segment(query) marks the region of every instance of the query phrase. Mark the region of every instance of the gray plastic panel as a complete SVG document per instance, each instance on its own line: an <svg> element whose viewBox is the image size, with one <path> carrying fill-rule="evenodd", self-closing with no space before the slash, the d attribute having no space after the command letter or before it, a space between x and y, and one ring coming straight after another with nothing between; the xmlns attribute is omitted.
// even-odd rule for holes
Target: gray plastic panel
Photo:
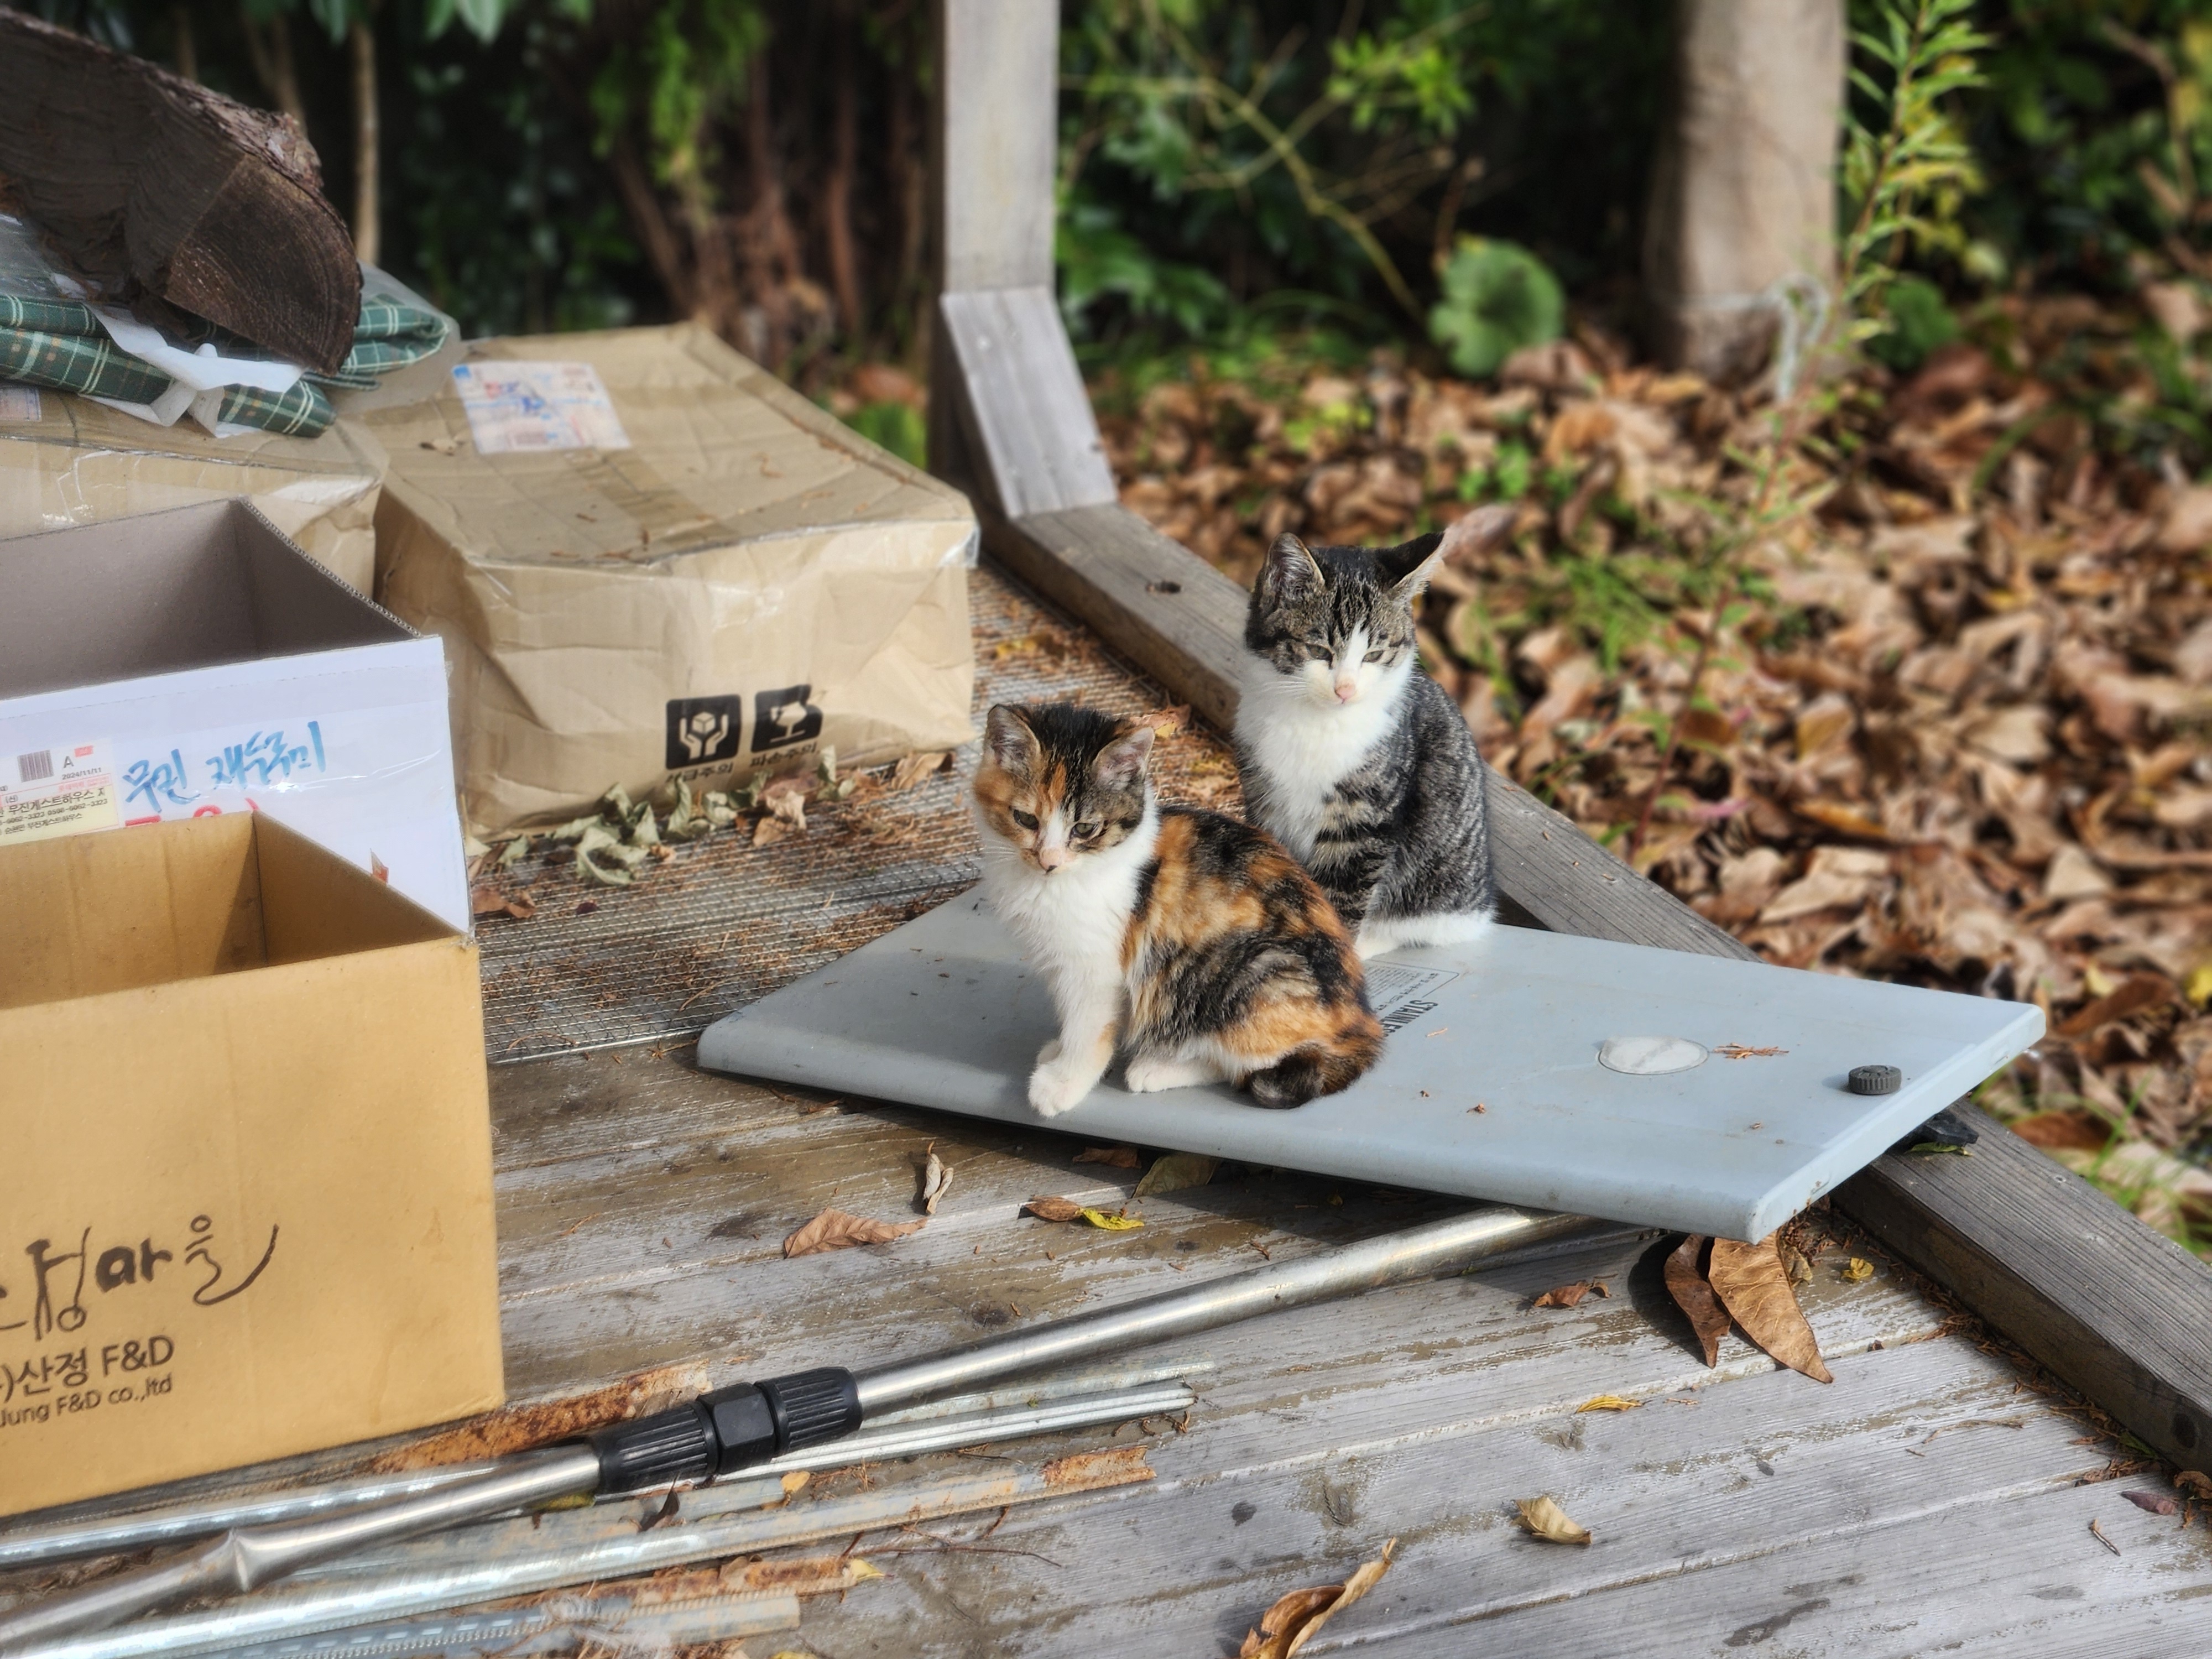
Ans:
<svg viewBox="0 0 2212 1659"><path fill-rule="evenodd" d="M1054 1128L1287 1168L1741 1239L1759 1239L2037 1041L2045 1026L2036 1006L1517 928L1499 927L1470 945L1401 953L1370 965L1370 998L1392 1034L1382 1061L1351 1089L1290 1112L1261 1109L1224 1085L1132 1096L1115 1073ZM711 1069L1020 1122L1038 1122L1024 1093L1037 1048L1057 1030L1047 990L979 896L970 892L715 1024L699 1041L699 1063ZM1684 1038L1712 1052L1691 1069L1637 1076L1601 1066L1598 1050L1612 1038ZM1851 1066L1879 1061L1902 1068L1904 1086L1888 1097L1859 1097L1844 1086ZM1729 1059L1728 1045L1784 1052Z"/></svg>

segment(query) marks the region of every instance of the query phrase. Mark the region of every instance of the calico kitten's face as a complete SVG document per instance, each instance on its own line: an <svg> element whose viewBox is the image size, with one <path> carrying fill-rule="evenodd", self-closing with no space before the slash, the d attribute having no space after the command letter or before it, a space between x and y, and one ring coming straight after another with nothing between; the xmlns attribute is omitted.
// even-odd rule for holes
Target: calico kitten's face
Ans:
<svg viewBox="0 0 2212 1659"><path fill-rule="evenodd" d="M1246 632L1247 648L1273 667L1297 695L1327 708L1360 704L1401 675L1414 653L1414 605L1441 554L1442 534L1433 532L1395 548L1376 550L1338 546L1309 547L1294 535L1284 534L1273 545L1253 592Z"/></svg>
<svg viewBox="0 0 2212 1659"><path fill-rule="evenodd" d="M997 705L988 712L983 759L974 787L983 821L1034 867L1048 876L1125 841L1144 821L1148 795L1146 769L1154 728L1066 705Z"/></svg>

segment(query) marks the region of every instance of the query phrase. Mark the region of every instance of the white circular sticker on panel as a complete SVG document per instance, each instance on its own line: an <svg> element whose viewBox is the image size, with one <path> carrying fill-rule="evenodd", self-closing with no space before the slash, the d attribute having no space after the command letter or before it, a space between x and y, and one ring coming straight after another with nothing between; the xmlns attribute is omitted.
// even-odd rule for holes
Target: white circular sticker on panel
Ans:
<svg viewBox="0 0 2212 1659"><path fill-rule="evenodd" d="M1635 1076L1654 1076L1685 1072L1702 1065L1709 1056L1706 1048L1690 1040L1670 1036L1641 1036L1610 1037L1601 1045L1598 1054L1599 1063L1617 1073Z"/></svg>

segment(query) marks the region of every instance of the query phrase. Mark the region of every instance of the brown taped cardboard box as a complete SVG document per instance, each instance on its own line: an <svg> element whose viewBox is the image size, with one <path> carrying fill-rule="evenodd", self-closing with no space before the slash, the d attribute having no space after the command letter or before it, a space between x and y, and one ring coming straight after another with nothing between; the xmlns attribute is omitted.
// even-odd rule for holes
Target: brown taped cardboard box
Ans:
<svg viewBox="0 0 2212 1659"><path fill-rule="evenodd" d="M134 516L214 500L245 496L304 551L366 597L372 592L375 548L374 520L386 461L382 451L367 432L334 428L312 441L261 433L217 440L187 420L165 428L71 394L46 390L37 393L38 420L0 422L0 538Z"/></svg>
<svg viewBox="0 0 2212 1659"><path fill-rule="evenodd" d="M483 374L502 362L589 363L630 447L481 453L453 376L416 404L374 407L351 416L392 458L378 519L379 598L398 616L447 643L457 755L469 828L483 835L525 822L573 817L616 783L639 797L677 775L708 779L799 769L822 747L834 747L842 767L968 742L974 671L964 574L976 544L974 514L960 495L866 441L701 328L681 326L474 342L466 367Z"/></svg>
<svg viewBox="0 0 2212 1659"><path fill-rule="evenodd" d="M0 1513L11 1513L422 1426L495 1407L503 1400L486 1081L475 945L375 879L260 814L226 814L111 835L63 837L0 848L0 913L9 919L9 949L0 956L0 1052L8 1057L0 1117Z"/></svg>

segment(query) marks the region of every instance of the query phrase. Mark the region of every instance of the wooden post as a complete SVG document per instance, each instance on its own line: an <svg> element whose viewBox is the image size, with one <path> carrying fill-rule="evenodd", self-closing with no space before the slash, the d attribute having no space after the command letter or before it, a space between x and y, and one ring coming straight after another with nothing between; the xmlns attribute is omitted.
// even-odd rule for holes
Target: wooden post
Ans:
<svg viewBox="0 0 2212 1659"><path fill-rule="evenodd" d="M932 343L930 454L933 471L957 478L1007 516L1113 502L1115 489L1054 295L1054 234L1056 210L1058 6L1055 0L936 0L933 17L938 50L933 173L940 291Z"/></svg>
<svg viewBox="0 0 2212 1659"><path fill-rule="evenodd" d="M1799 275L1827 285L1834 273L1835 189L1845 58L1844 0L1680 0L1672 106L1654 167L1643 262L1652 343L1665 361L1724 383L1747 380L1764 364L1777 331L1778 283Z"/></svg>

